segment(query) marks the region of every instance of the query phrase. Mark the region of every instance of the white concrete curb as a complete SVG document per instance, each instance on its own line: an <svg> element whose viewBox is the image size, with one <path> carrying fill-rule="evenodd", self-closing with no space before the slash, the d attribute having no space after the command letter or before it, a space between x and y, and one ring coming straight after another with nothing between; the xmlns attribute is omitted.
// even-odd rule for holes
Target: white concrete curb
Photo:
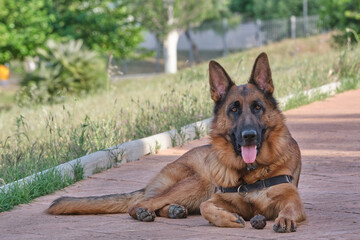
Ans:
<svg viewBox="0 0 360 240"><path fill-rule="evenodd" d="M341 83L339 82L335 82L333 83L327 84L319 87L305 91L302 92L298 94L291 94L285 97L281 98L278 99L278 104L279 102L280 107L284 107L289 100L301 94L307 96L310 98L315 95L320 94L326 94L324 93L331 95L335 94L337 89L340 87Z"/></svg>
<svg viewBox="0 0 360 240"><path fill-rule="evenodd" d="M164 149L173 147L174 145L178 145L194 139L199 136L199 133L208 133L211 125L212 117L204 120L184 126L179 133L176 129L144 138L120 144L107 149L98 151L71 161L60 165L52 169L58 170L63 176L68 175L73 177L75 166L80 165L84 171L84 177L87 177L95 173L100 170L106 169L115 165L127 162L137 161L142 156ZM315 94L322 94L327 93L332 95L336 93L336 89L340 86L340 82L334 82L336 83L327 84L317 88L302 92L301 94L309 96L309 98ZM5 193L12 187L17 185L20 186L26 183L33 181L37 175L44 174L50 170L46 170L41 172L40 172L0 187L0 192ZM289 100L297 96L296 94L291 94L291 95L278 99L280 106L284 107Z"/></svg>

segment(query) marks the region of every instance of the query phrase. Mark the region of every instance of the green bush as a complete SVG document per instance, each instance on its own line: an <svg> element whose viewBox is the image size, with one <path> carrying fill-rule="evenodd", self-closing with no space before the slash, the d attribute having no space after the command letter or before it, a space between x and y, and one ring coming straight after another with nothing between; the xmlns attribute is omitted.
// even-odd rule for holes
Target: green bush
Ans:
<svg viewBox="0 0 360 240"><path fill-rule="evenodd" d="M37 49L39 57L38 68L33 72L27 74L21 83L22 87L18 92L16 98L18 104L23 105L51 103L55 103L62 102L67 96L74 95L82 95L97 91L106 87L108 79L106 72L106 65L104 60L94 52L83 48L83 42L80 40L71 40L67 43L58 43L50 39L46 45L47 49Z"/></svg>
<svg viewBox="0 0 360 240"><path fill-rule="evenodd" d="M322 20L325 27L332 29L340 30L334 37L335 42L340 45L345 45L348 41L349 38L352 43L357 43L357 38L359 38L360 28L360 0L321 0L321 6L320 17ZM352 32L347 31L346 29L351 29Z"/></svg>

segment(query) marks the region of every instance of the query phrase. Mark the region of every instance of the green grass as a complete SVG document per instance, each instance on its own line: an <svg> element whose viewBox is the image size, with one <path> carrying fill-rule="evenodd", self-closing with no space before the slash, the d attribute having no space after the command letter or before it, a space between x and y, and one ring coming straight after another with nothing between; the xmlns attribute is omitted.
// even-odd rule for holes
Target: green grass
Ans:
<svg viewBox="0 0 360 240"><path fill-rule="evenodd" d="M55 170L52 170L36 175L34 179L30 182L25 183L21 185L19 184L14 184L5 194L4 190L0 190L0 212L5 211L11 210L15 206L19 204L26 203L36 198L47 194L52 193L59 189L61 189L74 183L74 182L82 179L81 175L75 175L75 178L67 176L62 176L61 173Z"/></svg>
<svg viewBox="0 0 360 240"><path fill-rule="evenodd" d="M292 98L288 100L285 106L284 105L284 110L288 110L294 108L295 108L311 103L311 102L323 100L329 97L331 95L329 94L324 93L322 94L316 94L311 97L306 96L308 95L303 94L299 94Z"/></svg>
<svg viewBox="0 0 360 240"><path fill-rule="evenodd" d="M141 79L129 79L112 83L109 90L100 94L89 96L79 99L72 99L61 105L41 106L34 106L30 108L23 108L14 106L4 111L0 111L0 177L6 184L60 164L110 146L173 129L178 129L187 124L210 117L212 113L212 102L209 95L207 62L190 69L185 69L174 75L162 75ZM224 66L237 84L245 83L249 76L254 60L259 53L263 51L268 53L273 75L276 97L282 97L329 83L337 81L342 81L342 91L359 85L359 73L360 47L355 47L349 50L331 48L331 38L328 34L305 39L287 40L259 48L233 54L217 60ZM319 98L309 99L298 95L285 109L305 104ZM173 142L182 143L186 141L183 136L174 136ZM151 146L154 153L160 146ZM0 199L10 199L1 193ZM12 200L0 200L9 203L16 203ZM65 178L57 181L66 183ZM29 199L25 196L23 202ZM39 196L32 193L33 197ZM40 180L46 183L50 181Z"/></svg>

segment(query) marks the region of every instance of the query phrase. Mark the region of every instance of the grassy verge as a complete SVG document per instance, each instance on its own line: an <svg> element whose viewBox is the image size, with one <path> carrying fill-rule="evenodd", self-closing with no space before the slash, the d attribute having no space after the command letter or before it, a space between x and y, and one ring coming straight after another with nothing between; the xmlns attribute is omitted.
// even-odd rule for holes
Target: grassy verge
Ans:
<svg viewBox="0 0 360 240"><path fill-rule="evenodd" d="M0 112L0 177L4 183L9 183L95 151L125 142L183 126L190 123L210 117L212 112L212 103L209 96L207 64L203 64L191 69L184 70L175 75L162 75L151 78L126 80L113 83L110 89L102 94L91 96L81 99L74 99L61 105L45 106L35 106L31 108L14 107L7 111ZM342 81L341 91L357 87L359 83L359 70L360 48L356 47L350 50L338 49L331 49L330 35L322 35L305 39L287 40L267 46L234 54L218 60L227 70L237 84L245 83L249 77L252 65L256 56L262 51L266 51L269 55L277 97L282 97L320 86L327 83ZM292 108L327 96L316 96L312 99L299 95L284 108ZM0 193L1 204L8 206L16 202L7 196L19 196L16 192L20 192L27 187L20 189L9 195ZM41 182L62 182L66 185L71 183L66 179L53 180L48 176L49 181L39 180ZM34 183L38 187L29 186L27 192L33 198L40 195L30 192L35 188L41 188ZM22 202L26 202L31 197L24 197ZM9 209L1 206L0 211ZM49 185L48 189L56 189ZM49 192L41 191L43 195Z"/></svg>
<svg viewBox="0 0 360 240"><path fill-rule="evenodd" d="M328 73L328 77L335 79L340 82L340 86L336 89L336 93L340 93L345 91L359 88L360 84L360 58L354 58L354 54L358 54L360 49L359 48L360 46L358 46L353 49L344 49L340 51L336 63L333 67ZM315 94L310 97L301 93L290 99L285 105L283 110L286 110L298 107L315 101L319 101L325 99L331 95L328 93L319 93Z"/></svg>
<svg viewBox="0 0 360 240"><path fill-rule="evenodd" d="M55 192L56 190L64 188L83 178L83 169L77 165L74 170L74 176L63 175L58 171L54 169L50 169L50 170L35 176L32 181L23 183L24 184L15 183L10 187L6 193L5 193L4 189L0 190L0 212L5 211L11 210L16 205L29 202L34 199L38 197L43 196L47 194Z"/></svg>

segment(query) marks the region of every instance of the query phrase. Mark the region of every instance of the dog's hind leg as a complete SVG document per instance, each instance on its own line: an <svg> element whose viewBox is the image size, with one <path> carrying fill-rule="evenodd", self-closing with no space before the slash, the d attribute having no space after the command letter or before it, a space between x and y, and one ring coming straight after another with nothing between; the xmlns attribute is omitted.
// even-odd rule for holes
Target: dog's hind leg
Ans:
<svg viewBox="0 0 360 240"><path fill-rule="evenodd" d="M156 215L163 217L171 218L175 219L176 218L186 218L188 215L188 210L183 206L176 204L169 204L171 205L167 205L160 209L156 211Z"/></svg>
<svg viewBox="0 0 360 240"><path fill-rule="evenodd" d="M210 198L213 191L211 183L209 180L200 178L195 175L181 180L169 188L158 194L146 200L139 203L130 210L129 214L134 218L141 221L148 220L154 220L156 211L161 216L173 218L186 217L189 212L195 212L199 210L200 203Z"/></svg>

